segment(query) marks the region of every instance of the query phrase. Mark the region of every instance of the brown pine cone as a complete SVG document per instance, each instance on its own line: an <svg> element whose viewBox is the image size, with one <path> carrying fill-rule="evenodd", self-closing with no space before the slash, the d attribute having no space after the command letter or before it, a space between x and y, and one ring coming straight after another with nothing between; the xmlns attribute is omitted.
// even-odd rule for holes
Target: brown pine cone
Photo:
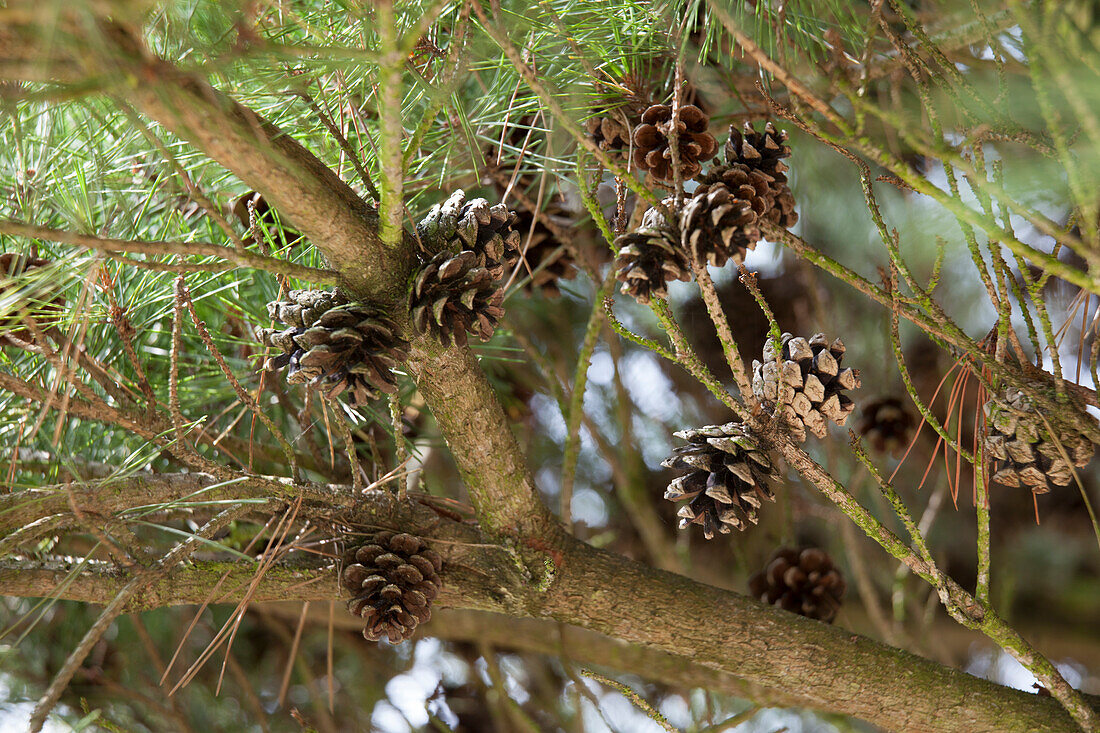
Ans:
<svg viewBox="0 0 1100 733"><path fill-rule="evenodd" d="M716 267L722 267L731 258L737 265L743 261L747 251L753 249L762 237L756 222L757 214L754 210L752 197L744 198L740 195L742 186L732 186L724 179L710 184L700 185L682 208L680 226L684 248L696 258ZM741 172L729 169L728 179L736 179ZM744 188L751 190L751 186L746 183Z"/></svg>
<svg viewBox="0 0 1100 733"><path fill-rule="evenodd" d="M758 134L747 120L742 131L738 131L732 126L724 151L727 164L743 164L752 169L761 171L772 177L774 181L780 184L788 182L785 174L788 169L781 159L791 156L791 150L786 144L788 137L786 131L778 131L770 121L766 123L764 132Z"/></svg>
<svg viewBox="0 0 1100 733"><path fill-rule="evenodd" d="M260 193L251 191L235 199L232 209L234 214L249 234L242 242L246 245L254 244L254 240L251 233L253 218L259 228L276 227L276 221L275 212ZM284 226L280 228L282 236L287 244L292 244L303 238L300 233Z"/></svg>
<svg viewBox="0 0 1100 733"><path fill-rule="evenodd" d="M396 324L381 311L365 303L348 302L336 292L296 290L289 292L287 300L270 302L267 307L270 317L287 325L286 329L265 328L258 331L259 340L266 346L276 348L283 352L266 360L265 368L272 371L288 366L287 383L307 383L331 400L348 390L351 405L362 405L378 397L380 392L393 394L398 388L392 369L407 358L409 344L398 335Z"/></svg>
<svg viewBox="0 0 1100 733"><path fill-rule="evenodd" d="M417 226L417 231L422 243L432 251L471 251L477 255L477 265L489 271L493 279L500 279L515 266L519 257L520 234L516 227L518 217L503 204L490 205L484 197L467 201L465 192L459 188L443 204L436 204Z"/></svg>
<svg viewBox="0 0 1100 733"><path fill-rule="evenodd" d="M411 638L417 625L431 619L430 605L443 585L438 573L442 570L442 558L421 539L410 534L379 530L363 545L349 550L345 553L341 578L343 587L353 596L347 605L350 612L364 619L363 637L375 642L385 637L392 644Z"/></svg>
<svg viewBox="0 0 1100 733"><path fill-rule="evenodd" d="M53 264L48 260L15 253L0 253L0 296L9 297L6 293L15 292L14 300L4 307L5 312L0 318L0 331L24 343L36 343L36 337L26 325L27 319L33 318L38 329L45 331L58 320L66 303L62 296L52 294L46 277L30 276L23 280L27 272ZM5 335L0 335L0 347L16 345Z"/></svg>
<svg viewBox="0 0 1100 733"><path fill-rule="evenodd" d="M634 151L633 156L634 165L641 170L648 170L656 179L673 180L673 175L669 136L672 126L672 109L670 105L656 104L646 110L633 134ZM692 105L686 105L680 108L678 131L678 146L681 168L680 175L683 180L694 178L701 170L701 162L714 157L718 149L717 141L707 130L709 119L699 108Z"/></svg>
<svg viewBox="0 0 1100 733"><path fill-rule="evenodd" d="M454 255L443 251L423 265L415 280L410 296L410 310L414 326L422 333L433 333L445 347L450 345L452 338L457 345L466 346L468 330L484 341L489 340L503 312L503 292L498 286L489 270L479 264L479 255L467 249Z"/></svg>
<svg viewBox="0 0 1100 733"><path fill-rule="evenodd" d="M651 209L643 216L641 228L616 238L615 244L619 251L612 265L617 269L616 278L623 282L620 292L630 295L644 305L653 297L667 297L667 282L673 280L688 281L691 277L691 271L676 228L669 225L658 209Z"/></svg>
<svg viewBox="0 0 1100 733"><path fill-rule="evenodd" d="M609 158L616 160L625 159L626 154L630 147L631 130L614 116L607 114L603 116L592 117L587 120L586 127L589 135L601 150L607 153Z"/></svg>
<svg viewBox="0 0 1100 733"><path fill-rule="evenodd" d="M687 474L674 479L668 486L663 497L672 501L690 500L679 509L681 530L694 523L702 525L705 539L712 539L716 533L728 534L733 529L743 530L758 521L757 511L762 505L762 500L775 501L774 495L767 483L776 474L766 452L761 450L749 429L739 422L675 432L675 436L688 440L689 444L675 448L673 456L661 464L668 468L687 470Z"/></svg>
<svg viewBox="0 0 1100 733"><path fill-rule="evenodd" d="M531 275L527 286L529 290L539 289L548 297L560 296L559 281L574 279L578 272L571 252L540 219L533 216L525 209L518 213L519 248L521 256L519 276ZM547 213L554 224L566 229L572 225L572 219L565 216Z"/></svg>
<svg viewBox="0 0 1100 733"><path fill-rule="evenodd" d="M756 133L746 122L744 134L731 127L729 139L724 149L726 163L713 166L699 181L704 185L721 181L739 198L748 201L760 221L768 221L783 228L791 228L798 220L793 197L785 174L788 169L781 159L790 155L790 149L785 145L786 133L779 133L769 122L764 133Z"/></svg>
<svg viewBox="0 0 1100 733"><path fill-rule="evenodd" d="M894 397L884 397L871 401L862 408L863 415L858 426L858 431L870 444L875 451L882 453L896 453L908 446L911 440L915 420L901 399Z"/></svg>
<svg viewBox="0 0 1100 733"><path fill-rule="evenodd" d="M753 575L749 581L750 593L763 602L793 613L831 623L835 617L846 589L846 583L827 553L817 548L806 548L801 551L789 548L782 548L775 553L764 570Z"/></svg>

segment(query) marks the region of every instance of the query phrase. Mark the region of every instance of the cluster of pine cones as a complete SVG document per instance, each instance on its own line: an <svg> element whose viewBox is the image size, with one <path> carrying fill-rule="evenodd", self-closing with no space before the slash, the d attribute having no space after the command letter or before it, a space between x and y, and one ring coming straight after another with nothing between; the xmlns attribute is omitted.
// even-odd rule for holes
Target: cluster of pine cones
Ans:
<svg viewBox="0 0 1100 733"><path fill-rule="evenodd" d="M787 229L798 221L783 159L790 155L786 132L780 132L769 122L759 134L746 122L742 133L731 127L723 162L712 166L703 174L702 163L717 154L717 143L707 130L707 117L696 107L689 105L681 108L677 133L681 179L695 179L698 185L679 206L674 196L664 199L661 207L647 210L639 228L616 239L618 253L615 264L623 292L646 304L653 297L666 297L668 281L691 279L691 260L719 267L731 260L739 264L763 237L760 225L765 222ZM664 181L672 177L670 134L672 129L671 108L666 105L655 105L647 110L633 134L635 166Z"/></svg>
<svg viewBox="0 0 1100 733"><path fill-rule="evenodd" d="M435 206L416 228L421 243L434 254L425 257L413 280L409 306L414 328L421 333L430 333L444 345L466 345L468 332L488 341L503 313L501 281L519 259L517 216L501 204L491 205L483 198L467 201L464 191L458 190L442 203ZM258 336L263 345L279 351L264 363L268 370L287 368L287 382L305 383L332 399L347 392L350 404L361 405L398 388L392 369L407 358L409 344L400 336L396 324L379 309L367 303L351 301L337 291L294 290L284 299L268 303L268 315L284 327L259 329Z"/></svg>

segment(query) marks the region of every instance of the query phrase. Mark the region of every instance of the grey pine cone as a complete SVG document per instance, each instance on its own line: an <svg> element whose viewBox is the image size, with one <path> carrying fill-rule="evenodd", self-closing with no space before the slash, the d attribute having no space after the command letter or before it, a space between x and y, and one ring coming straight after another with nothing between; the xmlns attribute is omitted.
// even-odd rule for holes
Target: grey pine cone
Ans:
<svg viewBox="0 0 1100 733"><path fill-rule="evenodd" d="M501 203L491 205L484 197L467 201L465 192L459 189L441 204L436 204L417 226L417 232L425 246L434 251L457 252L467 250L476 253L478 265L487 269L494 279L500 279L518 263L521 235L517 228L517 215Z"/></svg>
<svg viewBox="0 0 1100 733"><path fill-rule="evenodd" d="M681 530L692 524L702 524L705 539L712 539L716 533L727 534L734 529L742 530L758 521L758 511L764 500L774 501L774 495L768 486L768 481L775 473L769 457L759 446L744 424L729 423L724 425L685 430L674 434L689 443L674 449L674 455L662 463L664 467L689 471L669 484L664 495L667 500L687 502L678 510Z"/></svg>
<svg viewBox="0 0 1100 733"><path fill-rule="evenodd" d="M860 387L859 371L839 365L846 350L839 337L830 344L822 332L807 339L783 333L778 354L769 339L763 350L763 362L753 360L753 393L770 412L784 420L794 440L804 442L807 430L820 439L826 437L828 420L843 426L854 409L854 402L843 392Z"/></svg>
<svg viewBox="0 0 1100 733"><path fill-rule="evenodd" d="M1065 432L1060 433L1054 441L1046 423L1025 395L1020 390L1010 389L1000 396L985 401L986 433L983 437L983 446L986 453L997 461L997 470L991 480L1006 486L1030 488L1035 494L1048 493L1052 488L1068 486L1072 481L1072 472L1066 457L1076 467L1081 468L1089 464L1095 449L1091 441L1083 435Z"/></svg>
<svg viewBox="0 0 1100 733"><path fill-rule="evenodd" d="M329 291L294 290L290 292L287 299L267 303L269 316L289 327L283 329L263 328L257 332L262 345L275 348L282 352L265 361L265 369L275 370L287 367L287 383L306 383L333 399L348 390L352 405L364 404L384 393L394 393L398 387L392 369L408 357L408 343L398 335L396 324L379 310L365 303L349 302L337 293Z"/></svg>
<svg viewBox="0 0 1100 733"><path fill-rule="evenodd" d="M410 311L414 325L421 333L432 333L445 345L450 345L452 338L456 344L464 346L467 342L467 331L475 334L484 342L490 338L503 311L503 293L487 268L479 264L480 257L474 251L466 250L454 255L443 251L424 264L415 279L410 297Z"/></svg>
<svg viewBox="0 0 1100 733"><path fill-rule="evenodd" d="M614 241L619 252L613 264L617 271L616 276L622 283L621 292L629 295L644 305L653 297L667 297L667 282L673 280L688 281L692 275L687 257L680 242L680 235L676 228L668 223L657 209L650 209L643 217L641 226L634 231L620 236Z"/></svg>
<svg viewBox="0 0 1100 733"><path fill-rule="evenodd" d="M439 575L443 565L442 558L421 539L410 534L381 531L374 534L364 545L350 549L345 553L341 577L342 585L352 596L347 605L349 612L364 619L363 636L372 642L385 638L392 644L411 638L418 624L428 621L431 616L430 607L442 585Z"/></svg>

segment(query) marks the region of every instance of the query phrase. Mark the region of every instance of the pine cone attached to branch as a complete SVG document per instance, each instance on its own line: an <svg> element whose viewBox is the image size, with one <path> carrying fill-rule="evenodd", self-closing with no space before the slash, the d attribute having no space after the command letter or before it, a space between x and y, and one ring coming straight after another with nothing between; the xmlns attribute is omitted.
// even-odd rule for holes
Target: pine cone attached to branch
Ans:
<svg viewBox="0 0 1100 733"><path fill-rule="evenodd" d="M681 229L684 248L696 258L716 267L723 267L731 258L736 265L743 261L747 251L753 249L762 237L756 222L757 213L752 206L761 200L755 197L755 191L748 194L741 190L742 186L751 191L753 187L747 183L739 184L734 181L718 180L713 183L700 185L684 206L681 213ZM739 176L750 177L739 170L727 169L731 180Z"/></svg>
<svg viewBox="0 0 1100 733"><path fill-rule="evenodd" d="M691 277L691 270L685 253L681 245L679 232L669 224L657 209L650 209L643 217L641 226L636 230L616 238L615 244L619 252L613 264L617 271L616 278L623 282L621 292L631 296L640 303L645 304L653 297L667 297L667 282L673 280L688 281Z"/></svg>
<svg viewBox="0 0 1100 733"><path fill-rule="evenodd" d="M386 637L392 645L411 638L417 625L431 619L430 606L442 586L439 574L442 569L442 558L421 539L410 534L381 531L374 534L367 543L346 552L341 577L343 586L352 596L347 605L350 612L364 619L363 635L367 640L376 641Z"/></svg>
<svg viewBox="0 0 1100 733"><path fill-rule="evenodd" d="M999 397L987 400L984 407L986 418L986 433L982 439L984 451L997 461L998 470L992 477L993 481L1011 487L1027 487L1037 494L1048 493L1052 488L1068 486L1072 481L1072 472L1069 462L1078 468L1086 467L1093 455L1094 447L1091 441L1083 435L1067 432L1060 433L1054 440L1046 422L1025 395L1019 390L1009 389Z"/></svg>
<svg viewBox="0 0 1100 733"><path fill-rule="evenodd" d="M698 179L704 185L722 183L739 198L747 201L761 222L767 221L786 229L794 225L798 218L786 175L787 167L781 159L790 155L790 149L785 145L786 133L777 133L770 122L763 134L756 133L746 122L744 135L730 127L730 137L724 149L726 164L716 165Z"/></svg>
<svg viewBox="0 0 1100 733"><path fill-rule="evenodd" d="M287 383L306 383L333 399L348 390L352 405L362 405L384 393L396 393L397 383L392 369L408 357L408 343L398 335L396 324L379 310L367 304L348 301L335 292L297 290L289 292L288 300L270 302L267 307L270 317L287 325L287 329L263 328L257 332L262 345L279 349L281 353L267 360L265 368L273 371L288 366Z"/></svg>
<svg viewBox="0 0 1100 733"><path fill-rule="evenodd" d="M830 344L823 333L816 334L808 340L784 332L778 354L769 339L763 350L763 362L753 360L753 392L768 410L785 421L792 438L799 442L805 442L807 429L819 439L827 436L827 420L843 426L854 408L854 403L843 391L860 387L859 371L839 366L846 349L839 337Z"/></svg>
<svg viewBox="0 0 1100 733"><path fill-rule="evenodd" d="M519 260L520 233L516 227L518 217L503 204L490 205L484 197L467 201L465 191L456 190L443 204L436 204L417 226L417 232L423 244L432 251L471 251L477 255L477 265L489 271L493 279L500 280Z"/></svg>
<svg viewBox="0 0 1100 733"><path fill-rule="evenodd" d="M750 593L763 602L793 613L831 623L835 617L846 589L846 583L827 552L817 548L796 549L782 548L774 554L764 570L753 575L749 581Z"/></svg>
<svg viewBox="0 0 1100 733"><path fill-rule="evenodd" d="M503 312L503 293L486 267L479 265L480 256L474 251L466 250L454 255L447 252L441 252L425 263L416 277L410 297L410 309L414 326L422 333L433 333L445 346L450 345L452 338L457 345L466 346L468 331L475 334L483 341L489 340Z"/></svg>
<svg viewBox="0 0 1100 733"><path fill-rule="evenodd" d="M688 444L675 449L673 456L662 463L664 467L685 470L689 472L673 480L666 489L665 498L672 501L687 501L678 512L681 530L694 523L702 525L706 539L712 539L716 533L728 534L733 529L742 530L758 521L757 511L765 500L774 501L774 495L766 483L775 473L771 462L744 424L729 423L721 426L709 426L677 432L675 436L688 440Z"/></svg>
<svg viewBox="0 0 1100 733"><path fill-rule="evenodd" d="M723 151L728 165L743 164L751 169L760 171L768 175L778 184L784 184L788 181L785 174L788 169L781 159L791 156L791 149L786 144L789 135L784 131L778 131L771 122L767 122L763 133L757 133L747 120L742 131L738 131L731 125L729 138Z"/></svg>
<svg viewBox="0 0 1100 733"><path fill-rule="evenodd" d="M539 289L548 297L560 296L559 281L574 279L578 271L569 247L564 247L553 231L540 220L525 210L518 214L519 222L521 264L519 275L522 277L530 274L529 290ZM573 221L567 216L546 212L552 223L567 230Z"/></svg>
<svg viewBox="0 0 1100 733"><path fill-rule="evenodd" d="M634 150L633 155L634 165L641 170L647 170L657 179L670 180L674 178L669 137L672 127L672 109L670 105L658 104L650 107L642 115L641 123L635 129L633 135ZM706 114L692 104L680 107L678 130L678 149L681 167L680 175L683 180L694 178L700 171L702 162L710 159L718 152L717 140L707 130L709 120Z"/></svg>

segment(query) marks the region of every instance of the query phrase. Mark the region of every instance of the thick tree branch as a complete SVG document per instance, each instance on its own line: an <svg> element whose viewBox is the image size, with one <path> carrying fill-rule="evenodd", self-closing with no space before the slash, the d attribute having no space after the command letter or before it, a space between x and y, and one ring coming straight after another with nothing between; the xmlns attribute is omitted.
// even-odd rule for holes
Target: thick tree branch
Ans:
<svg viewBox="0 0 1100 733"><path fill-rule="evenodd" d="M354 527L399 527L423 535L445 556L444 590L437 605L487 611L571 624L637 646L692 660L698 667L733 676L767 689L788 691L807 706L854 715L891 730L1050 731L1069 729L1070 717L1055 701L1013 691L841 629L768 607L746 597L670 574L589 546L559 532L557 544L540 548L551 563L546 570L551 582L531 574L509 542L497 545L472 525L448 520L424 505L398 501L386 492L364 494L361 505L338 518ZM72 564L13 558L0 563L0 581L7 594L25 596L59 595L74 600L102 603L133 579L129 571L97 562L74 574ZM216 602L239 601L257 568L247 563L197 562L143 588L127 610L206 601L216 580L229 573ZM265 576L255 600L332 600L339 593L330 562L317 560L297 566L277 565Z"/></svg>

